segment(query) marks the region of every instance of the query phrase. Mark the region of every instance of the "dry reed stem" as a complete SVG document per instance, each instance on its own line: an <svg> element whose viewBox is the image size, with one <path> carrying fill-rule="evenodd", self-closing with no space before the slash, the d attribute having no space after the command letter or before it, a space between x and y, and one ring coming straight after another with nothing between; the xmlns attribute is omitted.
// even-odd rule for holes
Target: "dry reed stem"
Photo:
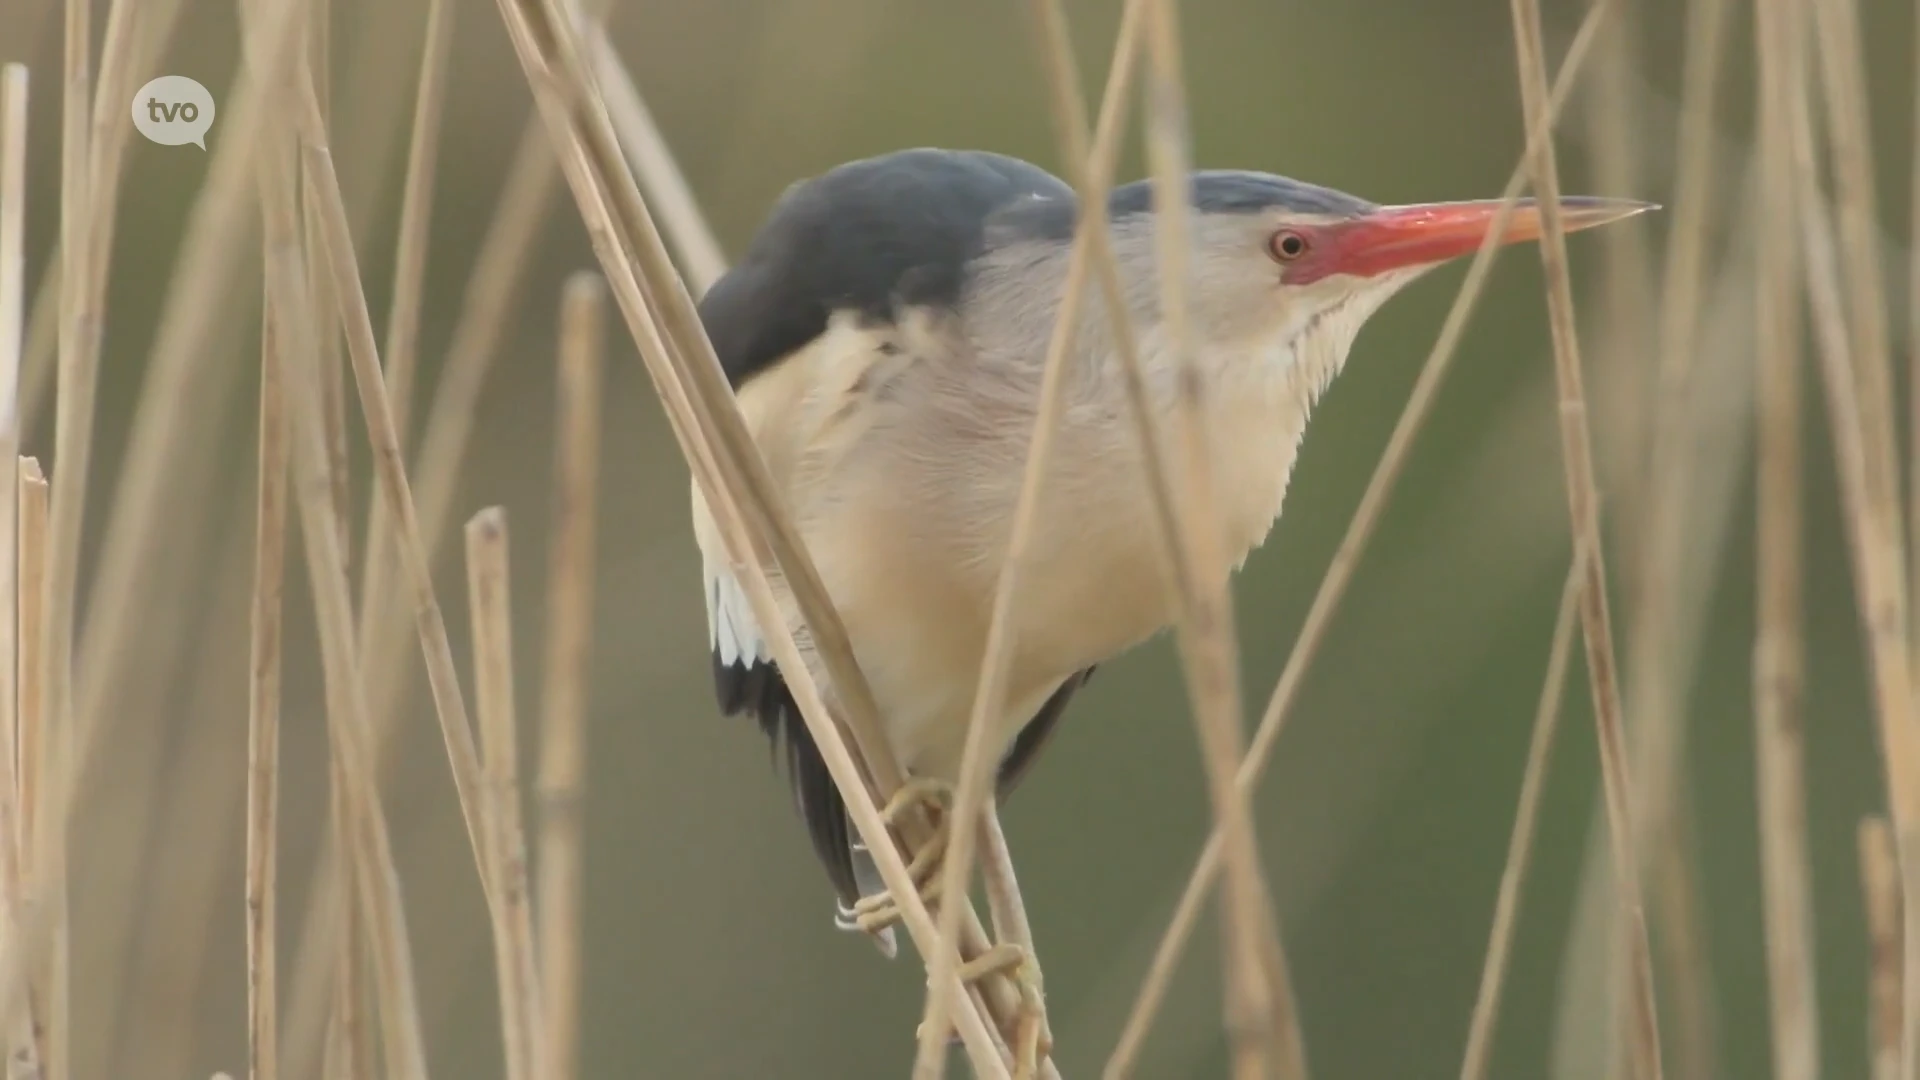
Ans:
<svg viewBox="0 0 1920 1080"><path fill-rule="evenodd" d="M72 663L76 599L98 370L99 311L90 303L91 266L97 254L88 240L87 208L92 184L88 167L91 72L91 4L86 0L67 0L63 66L59 229L63 251L59 316L55 449L57 471L52 490L46 606L45 686L56 738L69 745L74 724ZM70 1074L70 917L66 871L67 828L63 815L47 847L48 873L34 877L33 887L52 912L54 941L47 1027L48 1055L43 1063L50 1080L62 1080Z"/></svg>
<svg viewBox="0 0 1920 1080"><path fill-rule="evenodd" d="M1348 527L1326 571L1236 777L1236 783L1250 792L1259 782L1304 677L1408 457L1413 441L1430 411L1491 268L1526 177L1524 161L1513 172L1501 197L1502 205L1473 260ZM1130 1075L1200 913L1200 905L1222 865L1223 837L1217 826L1209 837L1158 946L1104 1074L1114 1078ZM1530 126L1529 143L1545 138L1565 102L1596 37L1606 0L1592 5L1562 64L1546 119Z"/></svg>
<svg viewBox="0 0 1920 1080"><path fill-rule="evenodd" d="M1867 816L1860 821L1856 835L1869 950L1866 1030L1871 1080L1899 1080L1901 1064L1902 997L1901 888L1897 858L1891 827L1885 817Z"/></svg>
<svg viewBox="0 0 1920 1080"><path fill-rule="evenodd" d="M550 203L558 173L538 115L528 117L469 277L420 441L415 469L418 510L430 553L437 551L451 519L454 491L482 389L491 370L533 242ZM392 527L377 501L370 520L367 564L362 584L362 642L369 661L376 716L386 732L406 690L407 667L394 660L405 625L396 602L388 599L396 554L386 534ZM406 398L393 397L397 415L403 403L411 410L411 389ZM596 0L588 5L589 14L605 8L609 0ZM396 415L397 430L404 434L411 424ZM375 533L373 521L384 527Z"/></svg>
<svg viewBox="0 0 1920 1080"><path fill-rule="evenodd" d="M43 597L46 557L46 530L51 495L37 459L23 456L16 463L18 474L17 610L15 639L19 643L18 740L15 755L20 764L19 775L21 819L18 823L18 845L23 875L36 864L40 820L45 814L47 760L49 743L46 738L40 660L44 640Z"/></svg>
<svg viewBox="0 0 1920 1080"><path fill-rule="evenodd" d="M537 117L529 118L475 258L420 438L414 471L422 535L437 552L450 520L459 470L465 456L481 392L494 361L534 241L549 206L558 174ZM361 593L361 638L368 665L369 685L385 742L400 709L410 669L406 663L404 605L391 584L398 557L391 534L393 525L380 499L371 514Z"/></svg>
<svg viewBox="0 0 1920 1080"><path fill-rule="evenodd" d="M1105 226L1107 201L1142 42L1144 0L1130 0L1123 12L1093 146L1087 148L1085 103L1067 100L1077 93L1077 79L1060 58L1067 50L1064 16L1057 4L1039 3L1036 10L1064 154L1073 163L1080 209L1061 296L1050 335L1024 475L1009 534L1008 548L996 588L962 755L947 853L943 861L940 896L962 895L972 874L976 822L996 815L991 798L992 771L986 735L1006 705L1006 678L1014 650L1012 610L1019 594L1053 442L1065 410L1068 361L1079 329L1095 232ZM959 908L946 904L939 918L943 947L934 959L913 1075L938 1077L944 1074L947 1002L945 991L949 950L959 930ZM1044 987L1037 959L1028 947L1028 976L1038 991ZM1042 1042L1051 1042L1050 1032L1042 1032ZM1024 911L1014 918L1025 924Z"/></svg>
<svg viewBox="0 0 1920 1080"><path fill-rule="evenodd" d="M356 1075L371 1075L370 1047L361 1025L361 1005L365 998L360 924L362 915L355 901L353 869L336 881L336 888L324 908L338 927L339 952L334 965L324 1077L328 1080L343 1080ZM293 191L274 191L277 184L292 184L295 143L276 132L270 148L264 151L258 171L262 218L263 267L268 273L282 255L276 244L298 245L303 268L309 275L317 262L310 213L301 213L304 232L283 235L275 220L273 207L282 199L291 204L297 199ZM285 413L286 355L263 353L257 511L262 516L273 509L267 502L270 470L279 469L281 484L290 465ZM328 820L338 829L350 829L355 812L345 771L348 766L341 753L328 754ZM276 309L280 302L270 287L263 296L263 346L281 348L274 340L291 316ZM340 521L339 483L329 482L335 522ZM320 293L311 290L305 299L311 306L318 303ZM249 822L254 810L250 760ZM281 507L280 528L284 538L285 512ZM309 9L307 31L311 33L314 16ZM251 738L254 706L250 703L249 729ZM284 546L279 554L284 581ZM282 445L270 445L269 435ZM268 1036L277 1046L277 1033ZM339 710L330 703L329 714ZM311 346L324 352L322 343Z"/></svg>
<svg viewBox="0 0 1920 1080"><path fill-rule="evenodd" d="M46 576L47 521L50 515L50 490L37 459L26 457L18 459L18 603L16 640L20 643L18 700L21 813L18 848L23 868L37 867L44 820L53 812L45 778L56 766L46 729L41 659L44 643L44 584ZM44 970L22 966L36 981L21 998L31 1016L42 1016L46 1005ZM45 1028L36 1021L31 1051L36 1061L34 1076L46 1057ZM13 951L24 956L30 943L23 932ZM22 875L30 883L30 873Z"/></svg>
<svg viewBox="0 0 1920 1080"><path fill-rule="evenodd" d="M22 64L0 66L0 462L17 463L20 439L18 383L23 335L28 73ZM18 610L19 585L16 549L18 509L18 469L8 466L0 477L0 612L10 617L0 618L0 931L9 948L20 948L23 887L19 847L24 838L17 683L18 627L10 615ZM4 1016L9 1076L38 1077L41 1068L31 1005Z"/></svg>
<svg viewBox="0 0 1920 1080"><path fill-rule="evenodd" d="M484 867L493 880L492 916L507 1080L533 1080L548 1057L544 1048L528 882L526 842L520 806L512 647L508 537L504 510L494 506L478 512L466 525L469 596L473 623L476 699L484 757L488 858Z"/></svg>
<svg viewBox="0 0 1920 1080"><path fill-rule="evenodd" d="M478 866L485 867L484 828L480 803L480 766L468 712L454 666L445 623L435 590L380 368L378 352L345 213L317 105L310 84L297 88L298 100L291 102L302 137L302 171L309 197L316 200L339 319L346 329L349 355L372 450L377 480L397 527L396 538L414 609L416 626L463 816Z"/></svg>
<svg viewBox="0 0 1920 1080"><path fill-rule="evenodd" d="M1533 839L1553 745L1559 724L1580 592L1585 579L1586 549L1576 542L1554 624L1545 674L1535 712L1514 822L1512 827L1460 1074L1462 1080L1485 1080L1492 1056L1496 1026L1522 894L1533 851Z"/></svg>
<svg viewBox="0 0 1920 1080"><path fill-rule="evenodd" d="M99 63L99 82L92 106L90 154L91 189L86 203L92 249L88 287L90 311L101 312L104 302L124 155L133 131L126 103L148 71L152 71L177 25L184 0L147 0L138 4L114 1L109 7ZM23 428L30 427L52 388L56 355L61 247L56 241L36 297L32 329L21 375L20 403Z"/></svg>
<svg viewBox="0 0 1920 1080"><path fill-rule="evenodd" d="M292 491L298 505L307 566L320 632L332 750L340 758L352 833L350 843L354 882L372 958L377 1012L388 1077L413 1079L426 1076L425 1055L398 882L368 744L369 729L353 636L352 613L333 492L319 385L320 378L309 292L301 278L291 153L268 154L268 169L276 174L261 183L271 253L267 269L272 308L280 319L274 338L285 346L284 401L290 405Z"/></svg>
<svg viewBox="0 0 1920 1080"><path fill-rule="evenodd" d="M1017 945L1029 956L1035 955L1034 938L1024 903L1019 896L1014 864L998 811L995 806L988 809L980 822L982 875L994 934L997 940Z"/></svg>
<svg viewBox="0 0 1920 1080"><path fill-rule="evenodd" d="M392 296L390 302L383 354L396 435L404 452L408 440L418 357L418 344L441 123L447 89L447 78L456 9L448 0L428 0L425 39L422 51L395 246ZM371 501L369 515L384 513L384 505L376 498ZM376 531L370 522L368 532L369 545Z"/></svg>
<svg viewBox="0 0 1920 1080"><path fill-rule="evenodd" d="M1233 781L1244 749L1243 705L1230 580L1219 530L1206 399L1211 392L1197 363L1187 295L1191 252L1190 149L1175 0L1159 0L1151 10L1145 142L1153 177L1157 279L1166 340L1177 358L1177 424L1183 459L1181 516L1190 587L1188 608L1178 638L1217 822L1223 832L1227 866L1220 894L1226 1024L1236 1078L1259 1080L1275 1069L1284 1080L1305 1080L1308 1068L1289 977L1283 965L1267 970L1265 960L1284 953L1276 916L1263 873L1249 798Z"/></svg>
<svg viewBox="0 0 1920 1080"><path fill-rule="evenodd" d="M1870 496L1896 507L1890 526L1897 539L1905 524L1898 511L1899 489L1898 456L1893 429L1890 343L1878 243L1878 211L1874 185L1871 130L1857 12L1853 0L1813 0L1811 6L1830 144L1841 249L1839 267L1852 328L1853 355L1861 392L1861 414Z"/></svg>
<svg viewBox="0 0 1920 1080"><path fill-rule="evenodd" d="M9 475L2 483L7 504L0 514L16 514L17 459L20 441L18 383L24 334L24 251L26 188L26 147L28 72L23 64L0 66L0 442ZM18 800L17 774L18 722L15 682L17 667L17 628L9 617L0 629L0 752L8 758L6 775L14 778L0 796ZM0 518L0 609L0 613L17 611L17 561L13 554L16 533L12 518ZM19 867L5 867L6 887L17 888ZM15 844L19 840L18 818L10 816L3 826L14 833Z"/></svg>
<svg viewBox="0 0 1920 1080"><path fill-rule="evenodd" d="M288 439L281 365L273 328L276 317L269 304L263 311L259 405L255 545L250 621L246 875L246 941L248 972L248 1080L275 1080L279 1073L277 986L277 898L279 743L287 502Z"/></svg>
<svg viewBox="0 0 1920 1080"><path fill-rule="evenodd" d="M1692 0L1687 7L1679 123L1675 137L1674 216L1660 276L1660 306L1647 396L1647 469L1638 478L1644 504L1632 500L1638 521L1616 522L1616 530L1631 524L1638 541L1626 561L1632 572L1618 575L1631 602L1626 631L1626 711L1634 718L1629 767L1641 793L1632 846L1646 880L1670 979L1663 991L1673 997L1675 1065L1682 1080L1704 1080L1714 1074L1711 1017L1715 1014L1711 973L1703 964L1698 902L1679 821L1687 795L1681 790L1688 744L1685 701L1694 654L1679 642L1687 621L1680 613L1688 595L1681 582L1690 543L1689 512L1696 500L1696 357L1699 351L1702 292L1710 277L1707 243L1719 200L1714 197L1717 94L1729 32L1730 0ZM1616 983L1621 996L1636 992L1632 979ZM1632 1003L1623 996L1618 1015L1631 1015ZM1625 126L1626 117L1616 117L1611 126Z"/></svg>
<svg viewBox="0 0 1920 1080"><path fill-rule="evenodd" d="M304 249L307 257L306 282L312 293L312 309L316 314L317 348L321 364L321 402L326 424L330 476L339 527L343 530L339 547L350 574L352 565L351 520L351 470L345 392L345 373L341 353L341 333L325 315L337 309L333 281L327 270L321 211L315 194L303 184L299 193ZM301 55L300 79L311 83L317 103L321 143L327 142L331 119L331 0L308 0L306 11L306 48ZM343 1026L344 1049L351 1053L352 1070L367 1062L356 1024L349 1022ZM341 980L350 995L358 984L357 974ZM350 1022L355 1012L343 1001L343 1017ZM345 909L349 920L353 917L351 907Z"/></svg>
<svg viewBox="0 0 1920 1080"><path fill-rule="evenodd" d="M1155 516L1155 529L1163 549L1162 566L1182 620L1192 603L1192 584L1185 572L1185 540L1175 507L1177 501L1167 467L1167 453L1146 383L1137 338L1112 248L1108 216L1096 213L1087 219L1093 272L1109 317L1109 327L1129 401L1129 411L1142 452L1143 475ZM1087 112L1068 38L1064 14L1055 0L1044 0L1047 6L1036 8L1056 130L1069 178L1082 202L1103 203L1105 196L1093 190ZM1146 18L1145 0L1128 0L1119 36L1130 37L1141 31L1132 28ZM1117 40L1113 71L1131 77L1132 53L1119 50Z"/></svg>
<svg viewBox="0 0 1920 1080"><path fill-rule="evenodd" d="M579 271L568 278L562 293L555 429L556 438L540 722L542 741L535 801L540 834L536 904L546 1058L540 1080L572 1080L578 1071L585 754L593 621L606 295L604 279L589 271Z"/></svg>
<svg viewBox="0 0 1920 1080"><path fill-rule="evenodd" d="M1849 538L1856 566L1856 596L1868 647L1901 878L1903 975L1901 1075L1908 1080L1920 1074L1920 782L1915 737L1905 589L1901 579L1906 563L1899 536L1901 524L1891 473L1898 465L1885 459L1891 443L1873 436L1869 413L1883 413L1889 402L1870 399L1862 378L1869 366L1853 356L1859 340L1850 335L1839 259L1824 208L1819 201L1819 168L1808 103L1804 61L1797 49L1788 49L1790 131L1805 271ZM1865 150L1842 142L1849 127L1835 129L1835 157L1849 162ZM1821 21L1824 35L1832 36L1831 17ZM1856 229L1847 229L1850 248L1859 237Z"/></svg>
<svg viewBox="0 0 1920 1080"><path fill-rule="evenodd" d="M1911 471L1909 475L1909 541L1912 561L1908 569L1910 587L1913 591L1909 599L1910 610L1920 610L1920 64L1915 65L1915 136L1910 173L1910 217L1908 322L1909 408ZM1920 57L1920 8L1916 8L1914 23L1916 34L1916 57ZM1916 639L1911 665L1920 669L1920 639Z"/></svg>
<svg viewBox="0 0 1920 1080"><path fill-rule="evenodd" d="M350 859L333 879L334 896L323 909L334 920L334 953L328 970L332 976L326 1019L326 1039L323 1050L321 1075L327 1080L355 1080L358 1076L369 1075L367 1064L371 1048L362 1020L367 979L362 927L363 913L355 900L359 870ZM347 795L350 783L344 775L345 764L339 754L329 756L328 821L337 834L351 831L353 810ZM341 489L336 485L332 491L337 495Z"/></svg>
<svg viewBox="0 0 1920 1080"><path fill-rule="evenodd" d="M429 0L394 256L394 280L383 356L397 440L404 454L411 426L414 383L417 375L419 335L441 123L454 22L454 8L444 0ZM359 640L365 662L375 671L380 663L372 658L374 617L390 608L388 599L373 595L376 565L391 566L391 519L384 499L377 493L370 493L360 604ZM396 618L380 625L403 625Z"/></svg>
<svg viewBox="0 0 1920 1080"><path fill-rule="evenodd" d="M1802 708L1805 696L1802 579L1804 575L1800 343L1803 332L1793 231L1774 226L1794 219L1790 110L1781 97L1792 87L1779 65L1792 28L1780 16L1780 7L1762 4L1757 12L1758 126L1762 194L1754 218L1758 246L1756 363L1758 367L1756 498L1756 637L1753 664L1761 869L1773 1056L1778 1080L1814 1080L1819 1075L1820 1047L1816 994L1811 871L1808 861Z"/></svg>
<svg viewBox="0 0 1920 1080"><path fill-rule="evenodd" d="M867 778L889 769L897 788L898 765L889 758L857 762L850 753L795 642L762 560L764 555L734 499L736 489L750 494L770 543L831 674L857 671L831 606L817 603L823 593L802 549L790 545L791 523L782 528L777 499L769 499L765 471L718 369L718 363L616 145L604 112L597 111L568 17L545 6L501 0L503 16L599 258L697 481L709 500L758 621L763 626L831 775L845 796L853 823L872 851L885 882L901 904L906 927L924 956L931 956L938 944L937 932L879 815ZM959 1009L959 1032L977 1070L987 1077L1007 1076L1007 1052L973 1007ZM873 729L872 697L862 683L835 682L838 696ZM656 302L674 339L671 349L652 318ZM991 1015L1010 1031L1017 1000ZM649 293L643 295L635 269L647 276ZM740 476L758 468L758 485ZM692 363L682 348L701 354Z"/></svg>
<svg viewBox="0 0 1920 1080"><path fill-rule="evenodd" d="M666 234L678 254L683 271L694 294L704 294L726 270L726 259L667 143L603 27L593 18L581 15L581 31L590 50L593 69L610 118L639 183L667 225Z"/></svg>
<svg viewBox="0 0 1920 1080"><path fill-rule="evenodd" d="M270 387L282 411L289 387L299 387L298 372L288 372L287 363L300 361L338 368L329 344L337 335L330 323L323 339L287 339L289 328L311 331L314 308L330 294L306 277L322 264L318 219L315 207L297 208L295 140L277 132L258 169L263 225L263 262L269 283L263 309L272 320L265 332L286 351L266 359L273 375L263 368L263 410ZM362 1022L366 978L361 951L362 923L374 945L375 962L391 973L395 962L387 958L398 913L373 910L381 901L371 900L364 911L356 899L356 888L371 896L379 887L380 872L367 864L384 859L375 850L385 839L356 853L325 908L339 928L324 1076L331 1078L373 1075L372 1041ZM323 458L318 467L324 512L301 506L303 528L320 513L318 528L330 533L331 549L307 548L311 581L332 574L316 560L337 558L341 580L346 576L345 482L331 474L345 465L335 451L335 422L323 392L316 405L322 434ZM351 773L357 766L334 733L329 761L329 822L349 833L367 812L359 802ZM293 78L279 80L306 85L314 65L325 71L324 9L306 11L309 54L296 63ZM328 656L324 658L330 731L336 731L353 707ZM403 1033L382 1039L390 1072L406 1076L414 1069L410 1051L419 1038ZM382 1009L381 1019L404 1028L418 1009L398 1006ZM269 461L263 412L261 476L291 461ZM412 1000L411 975L394 996ZM312 52L320 53L320 64L312 64Z"/></svg>
<svg viewBox="0 0 1920 1080"><path fill-rule="evenodd" d="M1544 227L1540 250L1547 287L1570 522L1578 543L1590 545L1581 611L1615 876L1626 930L1628 996L1632 1010L1627 1033L1632 1074L1642 1080L1659 1080L1663 1073L1652 967L1635 845L1633 801L1606 588L1606 569L1599 525L1599 498L1595 478L1563 225L1559 206L1560 188L1552 139L1544 139L1529 153L1529 169L1540 204ZM1548 85L1544 65L1538 0L1511 0L1523 105L1529 126L1547 112Z"/></svg>
<svg viewBox="0 0 1920 1080"><path fill-rule="evenodd" d="M1618 494L1610 501L1610 514L1618 535L1640 537L1651 470L1651 403L1659 356L1655 334L1657 293L1661 276L1652 254L1652 239L1640 229L1608 229L1597 233L1592 307L1600 314L1591 329L1595 367L1618 373L1620 399L1629 405L1612 421L1630 464L1621 470ZM1598 191L1625 192L1645 190L1653 176L1644 116L1635 113L1632 103L1643 35L1643 0L1611 0L1609 22L1599 38L1581 108L1588 147L1588 183ZM1638 552L1629 545L1615 571L1626 596L1638 596Z"/></svg>
<svg viewBox="0 0 1920 1080"><path fill-rule="evenodd" d="M1676 584L1687 539L1685 524L1695 455L1689 452L1693 406L1693 361L1698 349L1701 294L1708 277L1706 241L1717 201L1713 196L1716 98L1728 28L1730 0L1694 0L1689 5L1679 127L1673 221L1666 248L1651 403L1654 416L1647 483L1651 491L1638 556L1628 661L1630 688L1640 743L1659 746L1658 752L1644 752L1634 764L1646 794L1635 837L1644 864L1650 863L1652 846L1672 839L1667 825L1685 739L1678 698L1689 681L1687 672L1671 670L1672 605L1680 596Z"/></svg>
<svg viewBox="0 0 1920 1080"><path fill-rule="evenodd" d="M314 344L321 368L321 411L324 419L335 522L340 529L339 548L346 573L352 572L350 461L339 328L323 314L337 309L327 268L324 229L317 198L309 185L302 188L299 200L305 279L319 336ZM335 884L338 896L331 910L338 924L327 1040L322 1073L330 1080L348 1080L373 1074L372 1048L363 1018L366 995L365 954L360 945L362 913L353 901L355 869L350 863ZM331 0L310 0L306 12L306 44L297 78L314 84L323 131L330 119L331 29ZM337 754L329 757L329 819L337 832L350 828L352 812L342 758Z"/></svg>

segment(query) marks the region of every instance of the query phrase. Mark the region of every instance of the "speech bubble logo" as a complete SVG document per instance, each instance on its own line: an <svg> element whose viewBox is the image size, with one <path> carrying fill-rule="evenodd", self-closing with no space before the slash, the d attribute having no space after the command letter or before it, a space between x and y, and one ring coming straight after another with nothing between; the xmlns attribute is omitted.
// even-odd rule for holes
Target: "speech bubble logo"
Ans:
<svg viewBox="0 0 1920 1080"><path fill-rule="evenodd" d="M131 107L131 118L136 129L150 141L163 145L193 144L206 151L204 136L214 121L216 110L214 100L206 88L192 78L176 75L164 75L151 80L135 94Z"/></svg>

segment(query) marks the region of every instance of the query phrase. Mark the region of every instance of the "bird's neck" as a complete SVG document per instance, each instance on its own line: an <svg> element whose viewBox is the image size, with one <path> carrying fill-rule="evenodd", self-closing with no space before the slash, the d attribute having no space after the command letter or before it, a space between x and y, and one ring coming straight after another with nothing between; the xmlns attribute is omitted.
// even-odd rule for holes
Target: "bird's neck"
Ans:
<svg viewBox="0 0 1920 1080"><path fill-rule="evenodd" d="M1266 538L1281 513L1292 471L1315 403L1345 362L1347 343L1312 336L1306 339L1258 341L1238 347L1196 347L1191 360L1199 370L1201 433L1207 442L1212 491L1219 515L1224 557L1235 570ZM1156 410L1168 449L1179 445L1182 402L1179 356L1157 340L1149 362Z"/></svg>

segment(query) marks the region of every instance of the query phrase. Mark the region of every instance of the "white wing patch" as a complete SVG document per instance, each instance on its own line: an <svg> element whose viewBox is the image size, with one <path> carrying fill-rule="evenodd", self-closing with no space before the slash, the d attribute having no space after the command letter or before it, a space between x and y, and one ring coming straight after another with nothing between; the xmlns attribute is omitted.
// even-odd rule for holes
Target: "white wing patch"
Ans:
<svg viewBox="0 0 1920 1080"><path fill-rule="evenodd" d="M754 618L749 600L730 571L707 558L704 562L710 644L723 664L747 667L771 659L770 650Z"/></svg>

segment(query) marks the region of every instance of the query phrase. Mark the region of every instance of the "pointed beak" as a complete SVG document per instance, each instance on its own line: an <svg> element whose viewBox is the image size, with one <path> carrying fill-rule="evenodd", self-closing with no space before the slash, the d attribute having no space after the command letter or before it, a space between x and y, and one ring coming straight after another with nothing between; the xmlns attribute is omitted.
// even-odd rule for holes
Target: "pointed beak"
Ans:
<svg viewBox="0 0 1920 1080"><path fill-rule="evenodd" d="M1476 251L1493 228L1502 203L1497 199L1385 207L1332 227L1335 250L1326 261L1326 272L1369 277L1396 270L1438 264ZM1572 196L1558 200L1565 231L1570 233L1616 222L1659 208L1655 204L1633 200ZM1544 222L1539 204L1532 198L1517 201L1499 242L1509 244L1536 240L1544 234Z"/></svg>

